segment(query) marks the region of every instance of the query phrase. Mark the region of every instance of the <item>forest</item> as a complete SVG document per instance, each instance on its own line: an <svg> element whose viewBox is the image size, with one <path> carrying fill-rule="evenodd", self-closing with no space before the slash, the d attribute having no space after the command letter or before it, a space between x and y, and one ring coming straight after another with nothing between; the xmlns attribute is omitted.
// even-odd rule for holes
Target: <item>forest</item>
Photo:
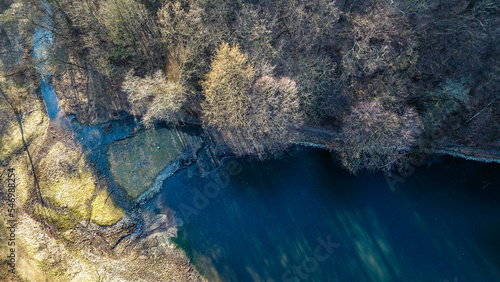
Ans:
<svg viewBox="0 0 500 282"><path fill-rule="evenodd" d="M449 145L487 149L499 148L500 142L500 2L496 0L364 0L317 0L237 1L215 0L35 0L3 0L0 4L0 83L4 98L0 99L0 121L13 114L9 109L23 104L29 95L39 100L35 59L31 56L33 31L41 27L52 30L54 45L48 57L54 85L66 115L74 115L81 124L95 124L132 115L145 126L195 124L229 146L235 155L253 155L262 159L277 156L294 141L307 141L328 147L340 158L342 165L351 172L402 169L416 153L429 151Z"/></svg>

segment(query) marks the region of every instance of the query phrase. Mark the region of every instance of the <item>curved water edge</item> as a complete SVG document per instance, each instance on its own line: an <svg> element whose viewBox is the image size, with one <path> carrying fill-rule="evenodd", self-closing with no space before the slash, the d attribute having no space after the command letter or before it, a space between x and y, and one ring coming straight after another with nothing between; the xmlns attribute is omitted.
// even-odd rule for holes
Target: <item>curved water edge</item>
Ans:
<svg viewBox="0 0 500 282"><path fill-rule="evenodd" d="M164 183L167 179L175 175L179 171L183 169L187 168L193 163L194 157L192 156L187 156L181 155L175 160L170 163L167 168L160 172L149 189L137 197L135 200L136 205L139 206L145 203L156 195L161 190Z"/></svg>
<svg viewBox="0 0 500 282"><path fill-rule="evenodd" d="M210 281L264 281L268 280L297 281L304 279L314 281L400 281L405 280L436 281L453 280L456 276L459 281L494 281L500 278L500 245L493 240L500 235L499 207L497 203L500 195L499 165L473 162L448 157L443 161L428 167L421 167L394 191L390 189L381 175L372 174L355 177L342 170L324 150L306 149L279 160L259 161L252 159L229 158L219 168L204 176L196 173L196 164L180 171L166 181L160 193L144 206L145 210L175 218L178 225L178 235L173 241L186 252L197 267ZM235 164L239 164L241 169L235 169Z"/></svg>
<svg viewBox="0 0 500 282"><path fill-rule="evenodd" d="M36 69L40 77L40 86L49 118L53 120L63 117L64 113L61 108L51 80L52 74L47 70L48 60L48 52L52 45L54 38L52 32L44 28L40 27L36 31L32 39L32 43L34 55L38 62ZM438 154L449 155L475 161L484 162L491 162L500 163L500 157L496 159L495 158L479 157L445 149L438 149L429 153ZM167 170L159 175L150 189L150 191L143 195L137 202L143 202L150 198L159 191L162 182L175 173L178 169L171 170L167 168ZM291 144L315 148L330 150L326 145L307 141L292 141ZM43 22L47 27L51 26L50 20L44 17ZM51 15L50 7L46 2L43 6L46 10ZM88 132L87 136L92 136L91 132L94 127L88 126Z"/></svg>
<svg viewBox="0 0 500 282"><path fill-rule="evenodd" d="M288 156L284 160L259 161L238 159L243 166L241 174L229 176L229 182L221 190L204 190L209 183L224 186L225 180L212 178L208 182L194 171L193 157L181 156L158 175L150 189L135 201L146 210L164 212L174 219L169 227L180 231L175 240L186 252L194 263L208 278L216 280L241 279L295 281L299 278L339 281L360 276L373 281L388 281L400 279L451 279L468 280L475 277L474 272L483 272L481 279L499 279L500 262L490 257L500 254L500 247L491 242L500 231L490 227L500 225L492 216L499 210L491 203L482 198L473 200L484 204L493 211L491 215L482 216L488 209L468 206L468 201L461 201L469 215L446 201L453 192L445 187L437 187L437 194L427 187L426 195L439 199L433 202L414 194L419 188L407 183L432 183L417 173L409 178L396 195L390 188L385 190L377 176L367 176L363 179L355 179L324 159L298 152L298 156ZM40 76L40 85L49 118L53 120L64 117L51 81L51 74L47 71L48 51L53 42L53 33L40 27L33 36L32 45L38 63L37 71ZM123 128L117 122L114 135L103 132L102 127L89 127L77 124L72 127L87 148L96 148L129 135L132 128ZM467 155L453 150L439 149L432 152L487 163L500 163L500 159ZM481 245L476 235L468 231L464 238L459 238L460 229L470 230L474 228L485 231L488 245ZM498 192L491 192L498 182L493 176L481 186L498 199ZM296 141L291 144L314 148L327 149L324 145L311 142ZM430 212L417 207L420 204L437 213L436 221L444 219L443 227L434 223ZM139 236L150 227L139 224L137 231L120 239L117 244L127 237ZM474 193L462 187L458 194L466 198ZM321 261L315 257L315 249L323 245ZM442 203L453 212L443 214L438 210ZM227 170L222 167L206 174L210 177ZM457 174L466 175L471 172L466 169ZM245 249L245 257L241 256L240 248ZM100 158L97 149L94 160ZM332 187L333 182L344 187ZM163 197L163 201L154 201L159 197ZM405 215L392 215L396 211ZM427 258L429 252L435 257ZM292 174L282 169L287 167ZM479 265L475 260L482 262L484 266ZM415 196L418 202L411 202ZM458 219L451 220L451 214ZM452 199L459 201L456 195ZM437 269L439 263L444 266Z"/></svg>

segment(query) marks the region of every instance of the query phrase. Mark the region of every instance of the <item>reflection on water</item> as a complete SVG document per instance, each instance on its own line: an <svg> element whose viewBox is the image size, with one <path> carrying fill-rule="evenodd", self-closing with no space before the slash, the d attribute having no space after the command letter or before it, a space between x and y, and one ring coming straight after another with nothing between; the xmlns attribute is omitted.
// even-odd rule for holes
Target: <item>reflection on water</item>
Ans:
<svg viewBox="0 0 500 282"><path fill-rule="evenodd" d="M500 281L500 204L500 165L484 164L454 159L447 159L428 168L420 168L392 193L382 175L351 176L334 164L328 153L317 150L306 150L279 160L261 162L236 159L227 161L221 169L204 177L199 176L195 166L181 172L165 182L164 189L145 209L159 213L175 213L180 226L176 243L185 250L201 273L211 281L452 281Z"/></svg>

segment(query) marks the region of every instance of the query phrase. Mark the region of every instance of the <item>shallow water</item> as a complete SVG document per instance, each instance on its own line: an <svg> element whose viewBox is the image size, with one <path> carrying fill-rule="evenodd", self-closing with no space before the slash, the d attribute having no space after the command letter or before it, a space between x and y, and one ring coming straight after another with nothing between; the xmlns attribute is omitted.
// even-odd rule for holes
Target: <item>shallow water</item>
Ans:
<svg viewBox="0 0 500 282"><path fill-rule="evenodd" d="M180 227L176 243L183 248L201 273L211 281L485 281L500 281L500 166L447 158L429 167L421 167L391 190L382 175L362 175L354 177L338 167L325 151L308 149L279 160L259 162L254 160L234 159L227 161L221 169L205 177L198 175L195 166L181 172L165 182L163 191L145 208L160 213L170 209L176 213Z"/></svg>
<svg viewBox="0 0 500 282"><path fill-rule="evenodd" d="M53 43L53 36L51 32L43 28L38 28L32 38L32 43L34 55L38 62L37 65L36 70L40 77L40 84L42 95L44 99L48 115L50 119L55 119L62 115L57 96L54 90L51 80L51 75L47 68L49 57L49 50Z"/></svg>

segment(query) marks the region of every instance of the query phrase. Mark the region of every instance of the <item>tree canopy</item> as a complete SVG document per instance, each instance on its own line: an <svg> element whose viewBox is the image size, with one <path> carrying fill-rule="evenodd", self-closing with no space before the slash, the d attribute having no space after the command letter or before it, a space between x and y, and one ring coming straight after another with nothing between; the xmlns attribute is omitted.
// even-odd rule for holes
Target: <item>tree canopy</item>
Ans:
<svg viewBox="0 0 500 282"><path fill-rule="evenodd" d="M408 151L429 142L440 131L439 144L459 144L465 146L498 147L500 91L500 29L499 4L492 0L412 1L408 0L380 1L370 0L361 2L316 0L238 1L190 0L163 1L123 0L65 0L49 1L52 13L43 10L36 1L15 0L1 6L6 12L2 22L32 10L51 18L55 36L51 58L55 85L66 113L78 115L78 121L89 122L107 120L124 111L136 115L148 126L160 121L174 122L188 120L203 124L208 133L219 137L237 154L254 154L261 157L276 155L292 141L307 141L329 145L340 151L344 165L352 171L386 169L398 166ZM4 25L3 29L10 32L16 25ZM39 15L33 17L34 24L41 24ZM28 26L28 22L19 20L18 26Z"/></svg>

